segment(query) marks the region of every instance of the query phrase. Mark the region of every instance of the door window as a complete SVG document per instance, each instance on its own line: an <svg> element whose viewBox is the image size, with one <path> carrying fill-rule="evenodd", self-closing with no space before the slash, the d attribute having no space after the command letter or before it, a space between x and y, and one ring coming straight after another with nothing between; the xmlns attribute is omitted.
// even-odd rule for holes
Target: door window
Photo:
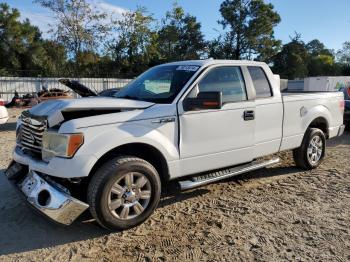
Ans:
<svg viewBox="0 0 350 262"><path fill-rule="evenodd" d="M248 69L254 85L256 92L256 98L264 98L271 97L272 95L271 88L268 80L265 73L261 67L253 67L249 66Z"/></svg>
<svg viewBox="0 0 350 262"><path fill-rule="evenodd" d="M238 102L247 100L245 84L241 71L239 67L221 67L212 69L199 83L198 86L198 92L203 92L218 91L222 92L222 97L223 103Z"/></svg>

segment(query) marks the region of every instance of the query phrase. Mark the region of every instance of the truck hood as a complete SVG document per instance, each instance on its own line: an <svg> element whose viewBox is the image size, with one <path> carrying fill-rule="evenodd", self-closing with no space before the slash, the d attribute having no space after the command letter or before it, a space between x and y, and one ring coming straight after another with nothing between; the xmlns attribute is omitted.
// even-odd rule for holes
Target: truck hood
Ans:
<svg viewBox="0 0 350 262"><path fill-rule="evenodd" d="M50 100L42 103L30 109L29 113L37 117L41 117L45 118L48 122L49 127L52 127L58 124L68 120L85 117L99 115L104 114L115 113L123 111L132 110L144 109L150 107L155 104L149 102L125 99L104 97L90 97L88 98L71 99L61 100Z"/></svg>
<svg viewBox="0 0 350 262"><path fill-rule="evenodd" d="M75 92L82 97L88 97L93 96L91 97L97 96L96 92L93 91L89 88L82 84L78 81L76 81L68 79L59 79L58 82L66 86Z"/></svg>

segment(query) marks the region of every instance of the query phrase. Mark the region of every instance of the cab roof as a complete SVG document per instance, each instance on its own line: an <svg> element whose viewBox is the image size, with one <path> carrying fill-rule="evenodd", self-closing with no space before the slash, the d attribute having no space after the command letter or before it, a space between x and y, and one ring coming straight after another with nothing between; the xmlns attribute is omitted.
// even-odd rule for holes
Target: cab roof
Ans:
<svg viewBox="0 0 350 262"><path fill-rule="evenodd" d="M222 60L210 59L207 59L203 60L192 60L180 61L163 64L162 66L169 65L184 65L201 66L199 67L206 66L215 65L219 64L228 65L252 65L250 66L256 65L254 66L261 65L267 65L263 62L252 61L246 60Z"/></svg>

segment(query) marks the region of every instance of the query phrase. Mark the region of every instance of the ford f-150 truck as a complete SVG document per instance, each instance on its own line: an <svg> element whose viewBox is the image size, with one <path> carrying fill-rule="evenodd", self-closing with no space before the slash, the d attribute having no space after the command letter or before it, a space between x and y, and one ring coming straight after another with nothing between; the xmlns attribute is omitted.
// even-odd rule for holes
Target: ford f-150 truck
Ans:
<svg viewBox="0 0 350 262"><path fill-rule="evenodd" d="M344 99L342 92L281 94L278 78L264 62L208 60L175 62L154 67L142 74L112 97L92 97L69 100L47 101L23 112L17 123L17 144L13 153L13 160L5 173L8 178L31 205L56 222L68 225L88 208L95 219L104 227L110 229L125 229L138 225L147 219L156 208L160 198L162 185L170 180L177 180L182 189L189 189L278 163L278 158L269 156L281 151L292 150L296 165L304 169L315 169L325 157L326 140L344 133L343 117Z"/></svg>

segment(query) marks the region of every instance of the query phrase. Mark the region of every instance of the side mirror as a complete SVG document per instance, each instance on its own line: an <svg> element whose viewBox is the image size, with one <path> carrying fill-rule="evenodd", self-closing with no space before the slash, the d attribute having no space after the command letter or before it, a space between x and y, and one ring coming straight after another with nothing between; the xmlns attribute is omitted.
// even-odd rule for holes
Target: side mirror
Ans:
<svg viewBox="0 0 350 262"><path fill-rule="evenodd" d="M221 109L222 107L222 92L216 92L212 91L214 92L199 92L196 98L185 98L183 102L183 107L185 111L199 110L202 109Z"/></svg>

